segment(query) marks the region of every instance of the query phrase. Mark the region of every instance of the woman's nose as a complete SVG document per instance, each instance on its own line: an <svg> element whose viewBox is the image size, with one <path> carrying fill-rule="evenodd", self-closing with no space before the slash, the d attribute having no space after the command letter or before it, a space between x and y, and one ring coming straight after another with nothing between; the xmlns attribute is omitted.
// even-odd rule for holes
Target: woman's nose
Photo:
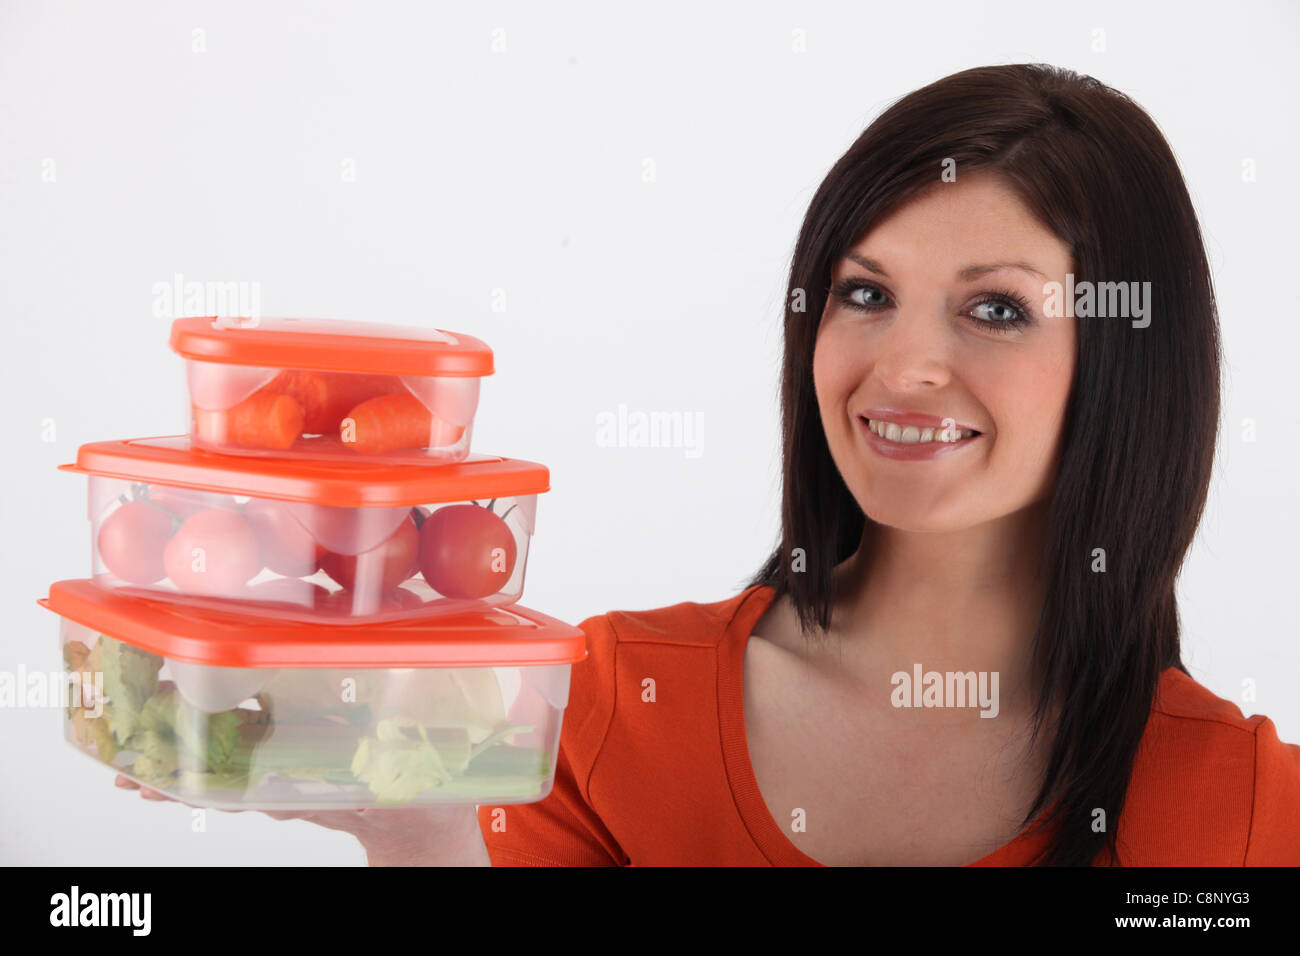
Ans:
<svg viewBox="0 0 1300 956"><path fill-rule="evenodd" d="M877 341L878 349L875 361L875 374L890 389L900 391L928 387L943 387L951 378L943 327L935 316L899 309L883 334Z"/></svg>

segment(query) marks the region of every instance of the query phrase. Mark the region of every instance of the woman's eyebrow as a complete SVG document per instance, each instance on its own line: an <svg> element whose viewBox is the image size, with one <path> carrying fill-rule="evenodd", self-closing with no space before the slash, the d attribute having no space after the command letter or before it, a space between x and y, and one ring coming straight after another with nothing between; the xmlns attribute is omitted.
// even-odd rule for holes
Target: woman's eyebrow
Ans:
<svg viewBox="0 0 1300 956"><path fill-rule="evenodd" d="M969 266L959 270L957 274L958 278L963 280L975 278L993 272L1010 269L1028 272L1041 278L1047 279L1046 275L1028 263L1020 262L1001 263Z"/></svg>
<svg viewBox="0 0 1300 956"><path fill-rule="evenodd" d="M969 280L989 273L1011 269L1028 272L1046 280L1046 275L1028 263L1022 262L1005 262L1000 263L972 265L960 269L957 273L958 279ZM851 251L846 257L864 268L881 276L888 278L888 274L877 260Z"/></svg>
<svg viewBox="0 0 1300 956"><path fill-rule="evenodd" d="M877 261L869 257L861 255L855 252L850 252L846 257L866 269L888 278L888 274Z"/></svg>

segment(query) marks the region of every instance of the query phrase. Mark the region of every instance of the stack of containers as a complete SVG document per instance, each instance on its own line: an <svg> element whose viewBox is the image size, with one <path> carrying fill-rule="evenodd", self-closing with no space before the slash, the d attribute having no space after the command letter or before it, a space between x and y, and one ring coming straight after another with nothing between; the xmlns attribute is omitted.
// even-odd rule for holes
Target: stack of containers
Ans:
<svg viewBox="0 0 1300 956"><path fill-rule="evenodd" d="M539 494L549 490L549 471L539 464L469 451L480 380L493 372L491 350L476 338L455 333L323 320L183 318L172 324L171 347L186 360L190 428L187 436L90 443L64 469L88 476L93 565L91 579L57 582L41 603L59 615L65 669L76 674L65 709L65 736L74 746L131 779L192 805L229 809L307 810L464 803L527 803L545 798L552 784L571 665L587 655L582 630L519 605Z"/></svg>

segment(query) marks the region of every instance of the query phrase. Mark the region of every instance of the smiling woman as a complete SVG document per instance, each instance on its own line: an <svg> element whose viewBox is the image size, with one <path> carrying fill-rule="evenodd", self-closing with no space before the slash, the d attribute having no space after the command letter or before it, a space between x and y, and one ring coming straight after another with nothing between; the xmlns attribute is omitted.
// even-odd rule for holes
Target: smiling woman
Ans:
<svg viewBox="0 0 1300 956"><path fill-rule="evenodd" d="M994 173L977 171L935 184L875 225L862 243L834 264L833 281L815 340L813 375L820 419L835 466L866 515L878 524L907 531L956 531L1008 515L1045 498L1051 489L1075 361L1076 335L1074 318L1046 316L1041 306L1043 283L1062 279L1074 268L1070 249ZM888 465L930 461L927 468Z"/></svg>
<svg viewBox="0 0 1300 956"><path fill-rule="evenodd" d="M742 592L718 601L596 615L582 622L590 657L574 666L551 791L536 804L478 807L478 826L458 812L309 815L315 822L356 833L376 862L519 865L1300 865L1300 747L1280 741L1271 721L1216 697L1189 677L1182 663L1175 584L1206 500L1218 429L1220 356L1216 304L1197 217L1172 152L1152 121L1132 100L1091 78L1039 64L968 69L901 98L870 125L832 168L809 205L790 267L781 386L783 477L780 542ZM1139 322L1053 304L1077 286L1144 289Z"/></svg>
<svg viewBox="0 0 1300 956"><path fill-rule="evenodd" d="M1281 743L1267 717L1250 717L1191 680L1181 662L1175 582L1206 499L1218 429L1220 356L1216 304L1196 215L1172 152L1149 117L1128 98L1091 78L1039 64L968 69L901 98L874 121L830 171L808 208L790 269L782 378L782 540L743 592L723 601L600 615L584 621L591 657L575 667L553 792L537 805L479 810L493 864L716 865L1124 865L1300 863L1300 746ZM1149 289L1138 322L1056 305L1077 285Z"/></svg>
<svg viewBox="0 0 1300 956"><path fill-rule="evenodd" d="M971 781L990 797L984 820L966 821L937 792L958 782L929 769L951 740L941 724L931 733L897 716L862 725L909 748L882 776L913 775L935 786L889 789L876 818L920 827L929 837L894 843L865 827L865 841L895 860L954 859L1032 829L1040 864L1300 861L1300 829L1272 826L1300 797L1300 747L1278 743L1269 720L1249 718L1191 681L1181 663L1174 583L1205 503L1219 422L1219 335L1211 278L1195 213L1172 153L1150 118L1128 98L1092 79L1046 66L974 68L902 98L874 122L832 170L811 204L794 257L790 287L808 290L808 313L788 312L782 393L784 450L783 541L750 585L774 591L773 604L756 630L772 629L777 647L815 661L821 655L791 636L838 638L837 664L873 688L912 660L949 659L965 669L1002 671L1003 714L1025 746ZM1224 722L1242 731L1227 759L1247 760L1219 801L1179 810L1178 745L1213 753ZM1140 322L1122 322L1051 308L1051 296L1077 279L1093 284L1140 283L1155 294ZM775 790L782 734L771 727L754 760L761 787L765 745ZM963 430L959 441L922 443L936 419ZM809 541L807 566L792 565L791 552ZM892 809L906 795L917 802L902 812ZM1129 797L1133 823L1120 824Z"/></svg>

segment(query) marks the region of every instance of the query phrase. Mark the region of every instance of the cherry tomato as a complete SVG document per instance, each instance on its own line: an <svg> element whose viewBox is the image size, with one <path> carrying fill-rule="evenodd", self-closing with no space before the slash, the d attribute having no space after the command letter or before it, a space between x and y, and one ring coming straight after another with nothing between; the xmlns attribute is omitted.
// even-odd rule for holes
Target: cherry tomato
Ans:
<svg viewBox="0 0 1300 956"><path fill-rule="evenodd" d="M175 526L172 515L144 500L134 500L121 505L102 522L97 538L97 546L100 558L109 572L126 582L138 585L148 585L160 581L167 574L163 559L164 550Z"/></svg>
<svg viewBox="0 0 1300 956"><path fill-rule="evenodd" d="M164 552L164 563L168 576L181 592L205 595L235 597L243 596L243 586L262 569L257 540L249 524L239 512L220 508L211 508L199 512L186 519L168 543Z"/></svg>
<svg viewBox="0 0 1300 956"><path fill-rule="evenodd" d="M346 555L328 551L320 557L320 565L326 574L345 589L352 590L358 587L371 593L393 589L415 573L420 537L413 520L408 515L392 534L378 545L358 555Z"/></svg>
<svg viewBox="0 0 1300 956"><path fill-rule="evenodd" d="M322 550L309 532L280 501L253 497L242 511L258 542L261 558L266 567L278 574L296 578L313 574L319 569Z"/></svg>
<svg viewBox="0 0 1300 956"><path fill-rule="evenodd" d="M485 507L467 504L449 506L434 511L423 523L420 533L419 563L421 572L430 586L444 597L478 599L497 593L504 587L513 572L517 550L514 536L505 521Z"/></svg>
<svg viewBox="0 0 1300 956"><path fill-rule="evenodd" d="M169 511L179 519L183 520L203 510L216 507L234 509L238 507L233 496L192 489L161 485L151 485L148 492L148 500L151 504Z"/></svg>

